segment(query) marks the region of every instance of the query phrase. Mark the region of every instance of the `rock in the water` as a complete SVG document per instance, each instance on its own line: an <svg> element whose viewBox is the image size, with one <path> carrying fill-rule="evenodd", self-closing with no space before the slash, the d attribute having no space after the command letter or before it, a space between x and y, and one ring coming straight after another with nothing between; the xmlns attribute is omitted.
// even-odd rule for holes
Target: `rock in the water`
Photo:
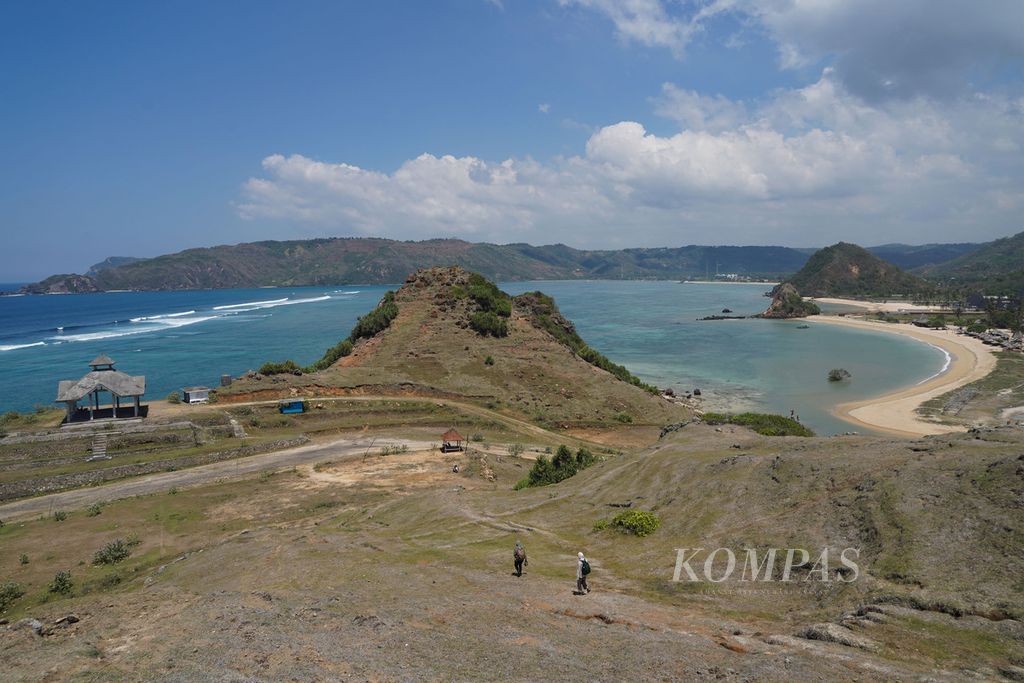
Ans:
<svg viewBox="0 0 1024 683"><path fill-rule="evenodd" d="M772 302L764 313L759 316L764 318L783 319L799 318L819 314L820 310L816 304L804 300L794 286L789 283L784 283L772 289Z"/></svg>

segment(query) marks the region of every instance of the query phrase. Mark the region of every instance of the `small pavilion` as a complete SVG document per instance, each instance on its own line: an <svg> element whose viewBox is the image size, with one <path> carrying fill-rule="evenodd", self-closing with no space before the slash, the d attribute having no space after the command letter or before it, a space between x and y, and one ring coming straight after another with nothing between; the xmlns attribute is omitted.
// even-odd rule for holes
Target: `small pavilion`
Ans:
<svg viewBox="0 0 1024 683"><path fill-rule="evenodd" d="M465 440L463 436L453 429L449 429L449 430L442 435L442 444L441 451L444 453L462 451L463 447L462 445Z"/></svg>
<svg viewBox="0 0 1024 683"><path fill-rule="evenodd" d="M141 398L145 392L145 376L131 376L114 368L115 361L104 353L89 363L91 371L79 380L63 380L59 382L56 402L65 404L67 412L65 423L99 419L113 419L145 416L147 407L140 404ZM110 395L109 406L101 406L101 396L104 392ZM79 401L87 401L87 407L83 408L79 406Z"/></svg>

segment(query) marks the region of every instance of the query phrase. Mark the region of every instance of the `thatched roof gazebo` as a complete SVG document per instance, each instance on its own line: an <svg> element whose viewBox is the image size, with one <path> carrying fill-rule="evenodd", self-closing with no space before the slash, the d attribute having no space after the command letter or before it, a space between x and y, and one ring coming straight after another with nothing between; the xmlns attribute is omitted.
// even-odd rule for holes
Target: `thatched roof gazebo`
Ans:
<svg viewBox="0 0 1024 683"><path fill-rule="evenodd" d="M442 453L461 451L463 450L463 443L467 440L453 428L449 430L442 435L442 444L441 449Z"/></svg>
<svg viewBox="0 0 1024 683"><path fill-rule="evenodd" d="M114 368L115 361L105 354L99 356L88 365L93 369L79 380L63 380L59 382L56 402L65 404L67 412L66 422L111 418L139 417L144 414L144 407L140 405L140 401L145 392L145 376L131 376ZM109 393L111 398L109 407L100 408L100 394L104 392ZM88 398L88 409L79 409L78 402ZM122 399L129 399L129 407L122 406Z"/></svg>

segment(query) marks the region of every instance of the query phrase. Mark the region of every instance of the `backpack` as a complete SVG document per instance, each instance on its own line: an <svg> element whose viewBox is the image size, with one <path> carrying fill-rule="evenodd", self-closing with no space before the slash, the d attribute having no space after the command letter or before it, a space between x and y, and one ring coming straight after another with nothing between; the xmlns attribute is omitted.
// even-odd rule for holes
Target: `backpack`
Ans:
<svg viewBox="0 0 1024 683"><path fill-rule="evenodd" d="M587 559L582 560L581 572L583 576L588 576L591 572L591 567Z"/></svg>
<svg viewBox="0 0 1024 683"><path fill-rule="evenodd" d="M514 558L517 560L525 560L526 556L525 550L522 546L517 546L514 550Z"/></svg>

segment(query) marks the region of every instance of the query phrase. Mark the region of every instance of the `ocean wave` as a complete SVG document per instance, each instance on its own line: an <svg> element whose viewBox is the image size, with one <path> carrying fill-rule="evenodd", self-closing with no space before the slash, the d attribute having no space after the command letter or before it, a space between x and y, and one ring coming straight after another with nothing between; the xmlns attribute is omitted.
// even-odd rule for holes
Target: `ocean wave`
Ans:
<svg viewBox="0 0 1024 683"><path fill-rule="evenodd" d="M950 367L952 362L952 355L942 347L926 342L924 342L928 345L944 354L944 363L941 369L937 372L924 379L917 383L917 385L924 384L924 383L941 375L947 371Z"/></svg>
<svg viewBox="0 0 1024 683"><path fill-rule="evenodd" d="M166 318L146 321L135 327L101 331L69 335L65 334L51 339L67 342L92 341L147 333L182 327L214 319L219 316L200 316L189 318L182 317L176 318Z"/></svg>
<svg viewBox="0 0 1024 683"><path fill-rule="evenodd" d="M338 290L334 290L333 294L334 293L336 294L349 295L353 295L361 293L361 290L348 291Z"/></svg>
<svg viewBox="0 0 1024 683"><path fill-rule="evenodd" d="M212 310L229 310L244 307L261 307L273 304L279 304L288 300L287 298L265 301L249 302L236 304L216 306Z"/></svg>
<svg viewBox="0 0 1024 683"><path fill-rule="evenodd" d="M40 341L41 342L27 343L23 344L5 345L0 345L0 352L5 351L10 351L19 349L32 347L43 346L47 345L46 342Z"/></svg>
<svg viewBox="0 0 1024 683"><path fill-rule="evenodd" d="M136 323L152 321L159 321L165 319L182 317L192 315L196 313L195 309L185 312L166 314L151 316L147 316L132 318L130 318L130 322Z"/></svg>

